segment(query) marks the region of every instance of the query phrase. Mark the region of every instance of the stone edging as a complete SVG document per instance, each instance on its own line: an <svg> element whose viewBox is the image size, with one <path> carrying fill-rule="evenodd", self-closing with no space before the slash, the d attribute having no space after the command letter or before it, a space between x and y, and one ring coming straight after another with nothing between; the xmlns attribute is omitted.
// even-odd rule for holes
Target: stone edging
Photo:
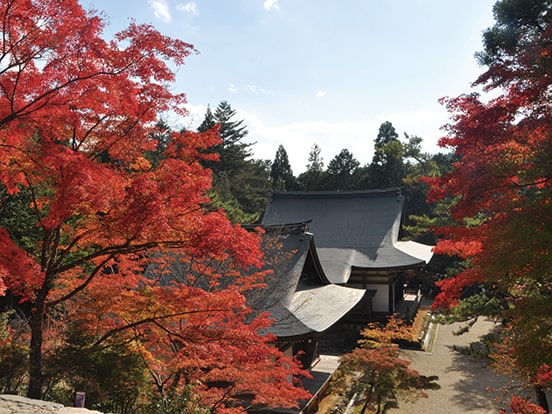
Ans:
<svg viewBox="0 0 552 414"><path fill-rule="evenodd" d="M66 407L61 404L39 400L31 399L15 395L4 394L0 396L0 414L35 414L102 414L102 412L90 410L84 408Z"/></svg>

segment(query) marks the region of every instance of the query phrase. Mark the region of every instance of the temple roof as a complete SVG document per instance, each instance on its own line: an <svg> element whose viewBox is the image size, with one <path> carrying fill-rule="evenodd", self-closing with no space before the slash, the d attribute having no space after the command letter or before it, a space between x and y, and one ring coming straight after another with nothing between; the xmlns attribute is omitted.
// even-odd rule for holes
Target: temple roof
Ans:
<svg viewBox="0 0 552 414"><path fill-rule="evenodd" d="M273 192L262 221L262 225L275 225L283 223L302 222L308 223L309 232L313 233L316 241L316 250L324 273L330 282L340 284L348 283L352 268L372 270L391 270L413 268L427 263L431 257L431 247L414 242L398 242L404 199L398 188L392 189L342 192Z"/></svg>
<svg viewBox="0 0 552 414"><path fill-rule="evenodd" d="M340 319L359 302L366 290L347 288L329 283L320 266L313 243L313 234L306 231L305 223L280 226L264 226L265 234L263 238L263 249L265 253L266 269L272 269L273 273L265 277L266 288L246 294L248 305L258 312L265 311L270 312L273 322L268 331L280 338L293 337L325 331Z"/></svg>

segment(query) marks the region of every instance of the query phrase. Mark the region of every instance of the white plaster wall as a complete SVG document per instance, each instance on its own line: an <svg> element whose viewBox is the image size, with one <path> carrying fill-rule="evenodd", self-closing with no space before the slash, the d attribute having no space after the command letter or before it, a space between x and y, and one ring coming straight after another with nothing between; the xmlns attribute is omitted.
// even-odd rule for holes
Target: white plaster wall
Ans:
<svg viewBox="0 0 552 414"><path fill-rule="evenodd" d="M385 284L370 284L368 288L371 289L377 289L376 294L372 300L372 311L377 312L388 312L389 292L389 286Z"/></svg>

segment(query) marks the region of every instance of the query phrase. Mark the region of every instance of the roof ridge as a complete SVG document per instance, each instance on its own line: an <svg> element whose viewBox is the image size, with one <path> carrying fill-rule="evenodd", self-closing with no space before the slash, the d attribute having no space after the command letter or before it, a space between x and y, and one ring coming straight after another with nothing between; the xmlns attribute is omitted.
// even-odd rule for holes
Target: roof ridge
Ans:
<svg viewBox="0 0 552 414"><path fill-rule="evenodd" d="M398 196L398 197L402 196L401 187L389 187L391 188L377 189L354 190L342 191L272 191L272 197L296 197L296 196L317 198L316 197L358 197L365 197Z"/></svg>

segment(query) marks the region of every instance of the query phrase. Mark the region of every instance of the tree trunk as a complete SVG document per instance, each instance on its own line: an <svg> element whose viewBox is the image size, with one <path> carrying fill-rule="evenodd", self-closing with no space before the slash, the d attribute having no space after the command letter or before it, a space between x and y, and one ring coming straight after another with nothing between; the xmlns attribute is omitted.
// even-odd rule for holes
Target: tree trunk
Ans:
<svg viewBox="0 0 552 414"><path fill-rule="evenodd" d="M546 395L542 386L536 384L535 389L536 397L538 405L542 407L547 413L550 411L549 406Z"/></svg>
<svg viewBox="0 0 552 414"><path fill-rule="evenodd" d="M370 403L370 399L366 399L360 411L360 414L365 414L369 403Z"/></svg>
<svg viewBox="0 0 552 414"><path fill-rule="evenodd" d="M382 408L381 405L381 395L378 395L377 402L377 409L376 414L381 414L384 412L380 409Z"/></svg>
<svg viewBox="0 0 552 414"><path fill-rule="evenodd" d="M360 414L365 414L369 404L370 404L371 401L374 388L374 384L371 384L370 387L369 391L367 394L366 399L360 411Z"/></svg>
<svg viewBox="0 0 552 414"><path fill-rule="evenodd" d="M35 399L41 399L42 395L43 378L42 371L42 356L43 334L43 323L45 312L45 307L44 300L39 298L35 304L35 308L31 316L30 329L31 327L31 337L29 359L29 381L27 393L27 397Z"/></svg>

